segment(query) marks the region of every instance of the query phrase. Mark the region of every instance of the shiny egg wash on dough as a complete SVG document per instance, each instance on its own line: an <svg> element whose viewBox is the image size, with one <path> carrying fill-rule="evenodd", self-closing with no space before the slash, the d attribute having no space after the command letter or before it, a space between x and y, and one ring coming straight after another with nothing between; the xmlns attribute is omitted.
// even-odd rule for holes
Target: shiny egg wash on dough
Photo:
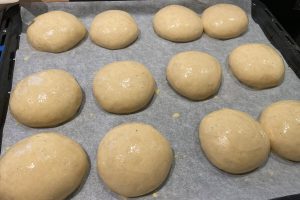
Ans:
<svg viewBox="0 0 300 200"><path fill-rule="evenodd" d="M66 71L57 69L51 69L38 72L28 76L18 82L12 91L9 106L11 112L17 121L27 126L34 127L51 127L56 126L72 118L77 113L82 101L82 93L81 88L74 77Z"/></svg>

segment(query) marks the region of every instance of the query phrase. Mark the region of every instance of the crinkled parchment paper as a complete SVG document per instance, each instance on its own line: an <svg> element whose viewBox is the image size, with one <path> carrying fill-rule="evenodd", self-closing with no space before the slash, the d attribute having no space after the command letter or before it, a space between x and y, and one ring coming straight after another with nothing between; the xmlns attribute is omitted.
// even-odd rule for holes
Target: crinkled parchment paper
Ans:
<svg viewBox="0 0 300 200"><path fill-rule="evenodd" d="M91 168L90 173L84 185L72 199L85 200L113 199L122 198L112 193L103 185L96 172L96 155L98 143L108 130L121 123L137 121L152 124L171 142L175 155L173 166L168 179L162 187L154 193L140 198L145 199L202 199L206 200L231 199L264 199L296 193L300 192L300 165L286 161L272 154L266 164L254 172L244 175L230 175L217 169L210 164L200 149L198 138L198 126L201 119L207 114L218 109L225 107L236 109L246 112L257 118L264 107L279 100L286 99L300 99L300 81L286 64L286 73L284 82L279 86L271 89L261 90L252 90L240 84L230 73L227 63L227 56L234 48L244 43L255 42L269 43L259 26L252 20L250 1L239 0L235 1L226 1L239 5L247 11L250 19L249 30L243 35L237 38L223 41L210 38L204 34L199 40L188 43L173 43L159 38L152 29L152 18L155 12L165 5L178 3L191 8L200 13L210 4L218 3L214 1L160 1L150 0L148 1L124 2L98 2L64 3L35 3L22 9L22 15L24 22L39 14L52 10L62 10L72 13L81 19L89 30L94 16L102 11L110 9L119 9L127 11L133 15L139 26L141 33L137 41L127 48L120 50L107 50L93 44L88 37L77 46L68 52L57 54L39 52L30 47L26 39L26 24L25 24L16 58L13 85L26 76L45 69L58 68L66 70L73 74L80 84L85 94L85 98L79 115L73 120L58 127L46 129L37 129L29 128L17 123L15 119L8 113L4 129L3 142L3 151L21 139L38 132L55 131L65 134L77 141L86 149L91 161ZM96 71L106 64L121 60L136 60L146 65L153 74L158 86L157 94L148 107L144 110L135 114L125 115L109 114L98 107L92 93L92 82ZM216 57L222 65L223 73L223 81L219 93L214 97L205 101L193 102L181 97L171 89L166 80L165 69L170 58L177 53L190 50L204 51Z"/></svg>

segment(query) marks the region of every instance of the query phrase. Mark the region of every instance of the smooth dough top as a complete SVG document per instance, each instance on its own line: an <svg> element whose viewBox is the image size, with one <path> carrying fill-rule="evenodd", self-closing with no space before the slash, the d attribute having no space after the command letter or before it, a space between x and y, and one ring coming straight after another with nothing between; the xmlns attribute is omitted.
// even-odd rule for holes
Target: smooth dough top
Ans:
<svg viewBox="0 0 300 200"><path fill-rule="evenodd" d="M64 70L54 69L46 70L31 75L18 82L11 94L10 103L10 110L13 116L22 124L32 127L50 127L58 125L72 118L78 110L82 101L82 91L79 85L73 76Z"/></svg>
<svg viewBox="0 0 300 200"><path fill-rule="evenodd" d="M108 49L119 49L124 48L128 46L136 40L139 34L139 30L137 25L133 17L132 17L126 12L119 10L109 10L101 13L96 16L92 23L90 31L90 36L92 41L98 45Z"/></svg>
<svg viewBox="0 0 300 200"><path fill-rule="evenodd" d="M172 165L173 155L171 147L169 143L156 129L149 125L141 123L129 123L120 125L110 130L100 142L98 150L98 159L97 161L99 174L107 186L113 191L127 197L134 197L146 194L152 191L161 185L166 178Z"/></svg>
<svg viewBox="0 0 300 200"><path fill-rule="evenodd" d="M42 200L62 200L64 199L78 188L87 173L89 166L87 155L80 145L68 137L55 133L41 133L26 138L13 145L0 159L0 199L9 200L7 199Z"/></svg>
<svg viewBox="0 0 300 200"><path fill-rule="evenodd" d="M61 11L53 11L40 15L34 19L33 23L28 27L27 32L27 38L30 44L36 49L40 51L50 52L57 53L66 51L72 48L82 40L86 34L86 30L82 22L78 20L75 16L69 13Z"/></svg>
<svg viewBox="0 0 300 200"><path fill-rule="evenodd" d="M94 79L93 90L95 96L98 102L104 110L114 113L125 114L134 112L139 110L145 107L151 100L155 90L156 85L153 77L149 70L145 66L140 63L133 61L119 61L106 65L99 70L96 75Z"/></svg>
<svg viewBox="0 0 300 200"><path fill-rule="evenodd" d="M201 146L210 162L220 169L233 174L239 174L249 172L255 169L263 164L267 158L269 153L270 147L269 139L258 122L247 114L236 110L228 109L222 109L211 113L204 117L199 126L199 135Z"/></svg>
<svg viewBox="0 0 300 200"><path fill-rule="evenodd" d="M215 58L208 54L203 52L195 51L188 51L186 52L182 52L174 56L170 61L167 68L167 79L172 87L180 94L192 100L200 100L205 99L211 96L217 92L219 88L221 81L221 77L222 73L221 68L219 62Z"/></svg>
<svg viewBox="0 0 300 200"><path fill-rule="evenodd" d="M203 22L204 32L211 37L219 39L228 39L236 37L240 35L246 31L248 27L248 18L244 10L237 6L230 4L216 4L206 9L203 13L201 17Z"/></svg>
<svg viewBox="0 0 300 200"><path fill-rule="evenodd" d="M260 117L260 122L262 126L265 131L270 137L272 150L282 157L289 160L296 161L300 161L300 100L285 100L284 101L280 101L272 104L265 109L262 113Z"/></svg>
<svg viewBox="0 0 300 200"><path fill-rule="evenodd" d="M153 19L153 27L156 33L161 37L168 40L175 42L187 42L195 40L201 37L203 31L203 27L202 22L200 16L192 10L183 6L177 5L169 5L159 10L155 15Z"/></svg>
<svg viewBox="0 0 300 200"><path fill-rule="evenodd" d="M284 63L282 58L276 50L269 45L256 43L250 44L245 44L238 47L231 52L229 56L229 65L235 77L241 82L250 87L258 89L263 89L273 87L279 85L282 81L284 77L285 71Z"/></svg>

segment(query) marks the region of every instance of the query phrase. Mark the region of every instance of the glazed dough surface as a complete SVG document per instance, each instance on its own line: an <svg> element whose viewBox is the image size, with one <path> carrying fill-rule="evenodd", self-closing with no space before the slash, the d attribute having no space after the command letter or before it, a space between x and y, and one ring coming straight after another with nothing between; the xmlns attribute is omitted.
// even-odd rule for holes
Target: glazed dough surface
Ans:
<svg viewBox="0 0 300 200"><path fill-rule="evenodd" d="M289 160L296 161L300 161L300 101L294 100L284 100L272 104L267 107L262 113L260 117L260 122L263 128L268 135L271 141L271 146L272 150L282 157Z"/></svg>
<svg viewBox="0 0 300 200"><path fill-rule="evenodd" d="M11 94L9 107L11 112L15 119L26 126L35 127L49 127L56 126L72 118L77 113L82 101L82 91L79 85L73 76L64 70L55 69L51 69L35 73L18 82Z"/></svg>
<svg viewBox="0 0 300 200"><path fill-rule="evenodd" d="M61 11L52 11L41 15L35 18L32 24L28 27L27 32L27 38L30 44L36 49L40 51L50 52L54 53L58 53L66 51L72 48L77 44L84 38L86 34L86 30L82 22L78 20L75 16L69 13Z"/></svg>
<svg viewBox="0 0 300 200"><path fill-rule="evenodd" d="M99 145L97 162L98 166L98 173L106 185L113 191L126 197L134 197L149 193L161 185L168 175L173 159L173 154L169 143L156 129L149 125L141 123L128 123L126 124L122 124L110 130L101 141Z"/></svg>
<svg viewBox="0 0 300 200"><path fill-rule="evenodd" d="M268 157L270 146L269 139L258 122L247 114L236 110L228 109L222 109L211 113L204 117L199 126L199 136L202 149L211 163L221 170L234 174L239 174L249 172L257 168L263 164Z"/></svg>
<svg viewBox="0 0 300 200"><path fill-rule="evenodd" d="M190 9L183 6L177 5L169 5L159 10L155 15L153 19L153 27L156 33L161 37L168 40L175 42L187 42L195 40L201 37L203 31L203 27L202 22L200 18L197 13Z"/></svg>
<svg viewBox="0 0 300 200"><path fill-rule="evenodd" d="M97 101L103 109L109 112L122 114L131 113L139 110L145 107L151 100L155 90L155 82L149 70L145 66L140 63L133 61L119 61L106 65L99 70L96 74L93 85L93 91Z"/></svg>
<svg viewBox="0 0 300 200"><path fill-rule="evenodd" d="M188 51L186 52L182 52L172 57L168 65L167 70L167 79L171 86L180 94L192 100L202 100L207 98L211 96L217 92L220 86L222 73L221 68L219 62L215 58L208 54L203 52L195 51Z"/></svg>
<svg viewBox="0 0 300 200"><path fill-rule="evenodd" d="M239 81L248 86L254 88L259 89L263 89L273 87L279 85L282 81L284 77L285 71L284 63L282 58L276 50L269 45L256 43L250 44L245 44L238 47L231 52L229 56L229 65L234 75Z"/></svg>
<svg viewBox="0 0 300 200"><path fill-rule="evenodd" d="M90 36L92 41L98 45L105 48L110 49L119 49L124 48L128 46L134 42L137 38L139 34L139 30L137 25L133 17L126 12L119 10L109 10L101 13L96 16L92 23L90 31Z"/></svg>
<svg viewBox="0 0 300 200"><path fill-rule="evenodd" d="M79 144L67 137L56 133L41 133L26 138L13 145L0 159L0 199L9 200L9 199L22 200L63 200L78 188L86 175L89 167L89 164L87 156L85 152Z"/></svg>
<svg viewBox="0 0 300 200"><path fill-rule="evenodd" d="M248 25L248 18L244 10L237 6L230 4L216 4L206 9L203 13L201 17L203 22L204 32L211 37L219 39L228 39L236 37L247 31Z"/></svg>

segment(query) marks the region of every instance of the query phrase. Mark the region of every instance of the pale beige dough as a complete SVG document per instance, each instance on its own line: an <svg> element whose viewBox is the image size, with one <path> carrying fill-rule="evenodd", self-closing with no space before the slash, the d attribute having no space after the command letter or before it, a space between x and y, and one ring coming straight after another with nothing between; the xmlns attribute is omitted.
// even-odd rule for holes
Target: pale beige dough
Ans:
<svg viewBox="0 0 300 200"><path fill-rule="evenodd" d="M244 10L237 6L230 4L216 4L206 9L203 13L201 17L203 22L204 32L211 37L219 39L228 39L236 37L247 31L248 25L248 18Z"/></svg>
<svg viewBox="0 0 300 200"><path fill-rule="evenodd" d="M159 10L155 15L153 19L153 28L157 35L167 40L175 42L187 42L195 40L201 37L203 31L203 27L202 22L200 16L192 10L186 7L179 5L169 5Z"/></svg>
<svg viewBox="0 0 300 200"><path fill-rule="evenodd" d="M78 188L87 174L89 167L88 159L86 153L80 145L71 139L58 133L41 133L26 138L18 142L9 149L0 159L0 200L63 200Z"/></svg>
<svg viewBox="0 0 300 200"><path fill-rule="evenodd" d="M93 21L90 30L90 36L92 41L98 45L105 48L110 49L119 49L124 48L128 46L134 42L137 38L139 34L139 30L137 25L134 19L131 15L126 12L119 10L109 10L101 13L96 16Z"/></svg>
<svg viewBox="0 0 300 200"><path fill-rule="evenodd" d="M82 101L82 91L79 85L73 76L64 70L55 69L51 69L38 72L28 76L19 82L17 84L12 92L9 106L11 112L15 119L26 126L35 127L49 127L56 126L72 118L78 110Z"/></svg>
<svg viewBox="0 0 300 200"><path fill-rule="evenodd" d="M286 159L294 161L300 161L300 101L296 100L284 100L272 104L265 108L260 117L260 122L262 126L265 131L269 136L271 142L271 146L272 150L280 156Z"/></svg>
<svg viewBox="0 0 300 200"><path fill-rule="evenodd" d="M218 168L229 173L238 174L249 172L257 168L263 164L268 157L270 149L270 143L269 139L258 122L246 113L230 109L222 109L211 113L204 117L199 126L199 136L202 149L210 162Z"/></svg>
<svg viewBox="0 0 300 200"><path fill-rule="evenodd" d="M104 183L113 191L125 197L134 197L146 194L152 191L161 185L168 175L173 159L173 155L171 147L168 141L154 128L150 125L139 123L125 123L127 124L122 124L110 130L101 141L99 145L97 158L98 172Z"/></svg>
<svg viewBox="0 0 300 200"><path fill-rule="evenodd" d="M215 94L218 90L220 86L222 73L221 68L219 62L215 58L208 54L203 52L195 51L188 51L186 52L182 52L173 56L168 65L167 70L167 79L171 86L180 94L192 100L202 100L207 98Z"/></svg>
<svg viewBox="0 0 300 200"><path fill-rule="evenodd" d="M36 49L40 51L50 52L54 53L58 53L66 51L72 48L77 44L84 38L86 34L86 30L82 22L73 15L69 13L62 11L50 11L35 18L32 23L27 30L27 38L30 44Z"/></svg>
<svg viewBox="0 0 300 200"><path fill-rule="evenodd" d="M230 68L232 71L234 76L242 83L250 87L257 89L263 89L273 87L279 85L283 80L285 72L285 68L284 63L282 58L276 50L269 45L256 43L250 44L245 44L238 47L231 52L228 60Z"/></svg>
<svg viewBox="0 0 300 200"><path fill-rule="evenodd" d="M145 66L140 63L133 61L119 61L106 65L99 70L96 74L93 85L93 91L97 101L103 109L109 112L115 113L124 114L135 112L145 107L149 103L152 98L155 91L156 86L155 81L151 73Z"/></svg>

